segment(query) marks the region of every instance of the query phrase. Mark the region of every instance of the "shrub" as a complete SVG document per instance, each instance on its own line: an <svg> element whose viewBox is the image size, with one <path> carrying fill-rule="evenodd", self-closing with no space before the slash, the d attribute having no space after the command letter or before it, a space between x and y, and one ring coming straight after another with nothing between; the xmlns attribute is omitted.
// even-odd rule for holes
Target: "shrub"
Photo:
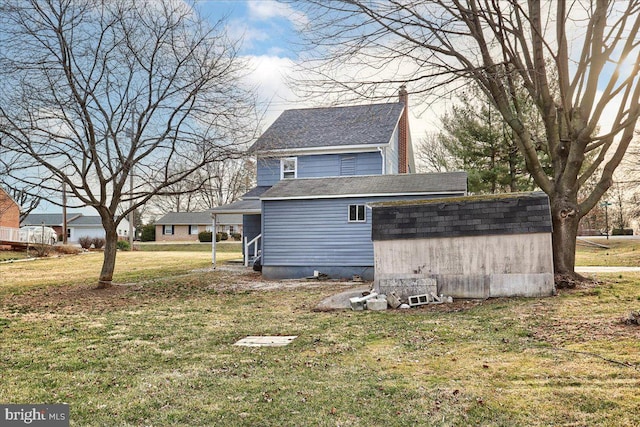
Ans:
<svg viewBox="0 0 640 427"><path fill-rule="evenodd" d="M41 244L37 243L30 246L33 251L35 252L37 258L38 257L46 257L49 255L53 248L53 246L45 244Z"/></svg>
<svg viewBox="0 0 640 427"><path fill-rule="evenodd" d="M128 241L124 240L118 240L117 243L117 249L125 251L127 251L131 250L131 247Z"/></svg>
<svg viewBox="0 0 640 427"><path fill-rule="evenodd" d="M200 242L212 242L212 232L208 231L198 232L198 238ZM219 239L215 240L218 241L218 240Z"/></svg>
<svg viewBox="0 0 640 427"><path fill-rule="evenodd" d="M96 249L101 249L105 244L105 239L100 237L94 237L92 240L93 247Z"/></svg>
<svg viewBox="0 0 640 427"><path fill-rule="evenodd" d="M69 245L58 245L60 246L55 246L55 251L60 254L71 255L79 254L81 251L81 249L75 246Z"/></svg>
<svg viewBox="0 0 640 427"><path fill-rule="evenodd" d="M625 228L624 229L615 228L612 230L612 234L613 236L628 235L633 235L633 229Z"/></svg>
<svg viewBox="0 0 640 427"><path fill-rule="evenodd" d="M242 236L241 237L241 233L231 233L231 236L234 240L239 241L240 241Z"/></svg>
<svg viewBox="0 0 640 427"><path fill-rule="evenodd" d="M141 241L146 242L151 241L155 241L156 235L155 224L147 224L142 227L140 237Z"/></svg>
<svg viewBox="0 0 640 427"><path fill-rule="evenodd" d="M92 238L88 236L82 236L78 238L78 242L83 249L87 249L88 250L91 246L93 242L93 238Z"/></svg>
<svg viewBox="0 0 640 427"><path fill-rule="evenodd" d="M229 236L228 233L224 232L220 232L219 235L220 233L220 240L224 241L228 240Z"/></svg>

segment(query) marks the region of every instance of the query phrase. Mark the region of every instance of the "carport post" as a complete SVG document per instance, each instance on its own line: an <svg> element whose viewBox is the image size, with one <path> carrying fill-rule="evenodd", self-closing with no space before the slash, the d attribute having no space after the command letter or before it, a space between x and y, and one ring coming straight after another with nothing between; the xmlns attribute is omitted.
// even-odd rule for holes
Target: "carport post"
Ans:
<svg viewBox="0 0 640 427"><path fill-rule="evenodd" d="M216 215L217 214L213 213L211 214L212 220L212 264L215 269L216 261Z"/></svg>

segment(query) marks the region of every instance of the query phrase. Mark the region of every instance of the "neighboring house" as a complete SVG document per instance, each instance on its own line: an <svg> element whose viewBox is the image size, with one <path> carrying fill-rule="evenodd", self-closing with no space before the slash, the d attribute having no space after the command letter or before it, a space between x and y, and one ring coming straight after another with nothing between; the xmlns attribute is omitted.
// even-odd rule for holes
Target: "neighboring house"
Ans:
<svg viewBox="0 0 640 427"><path fill-rule="evenodd" d="M18 228L20 224L20 207L14 199L4 190L0 187L0 226L3 227Z"/></svg>
<svg viewBox="0 0 640 427"><path fill-rule="evenodd" d="M156 229L156 241L198 241L198 233L204 231L212 231L212 218L210 210L203 212L171 212L165 215L155 223ZM218 215L216 223L216 232L237 233L242 233L242 214L230 214L228 215Z"/></svg>
<svg viewBox="0 0 640 427"><path fill-rule="evenodd" d="M67 215L67 238L69 243L77 243L80 237L100 237L104 238L106 235L100 216L90 216L76 213ZM53 228L61 236L63 232L63 214L33 213L28 215L22 223L21 226L32 225L43 225ZM117 232L119 239L128 239L129 223L127 219L123 217L117 228Z"/></svg>
<svg viewBox="0 0 640 427"><path fill-rule="evenodd" d="M214 215L242 213L246 246L244 250L246 258L254 257L256 247L261 253L262 273L267 278L292 278L310 276L316 271L335 277L350 277L356 273L366 279L372 279L374 262L370 210L366 205L372 202L466 195L466 176L465 172L402 175L415 172L408 118L406 89L401 87L399 102L356 106L286 110L256 142L250 150L257 158L257 186L236 203L212 209Z"/></svg>

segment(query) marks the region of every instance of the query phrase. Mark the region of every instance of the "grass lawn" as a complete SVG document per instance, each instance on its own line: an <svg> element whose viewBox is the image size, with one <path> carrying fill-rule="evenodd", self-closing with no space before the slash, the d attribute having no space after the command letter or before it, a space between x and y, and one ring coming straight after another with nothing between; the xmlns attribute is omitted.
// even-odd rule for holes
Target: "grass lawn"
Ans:
<svg viewBox="0 0 640 427"><path fill-rule="evenodd" d="M103 252L89 252L79 255L36 259L31 261L0 264L0 296L7 291L24 291L36 286L96 284L103 261ZM124 251L117 254L114 282L122 284L163 277L168 277L186 273L191 270L211 267L211 252L196 252L189 251L175 252L167 252ZM218 262L241 257L239 252L218 252L216 257Z"/></svg>
<svg viewBox="0 0 640 427"><path fill-rule="evenodd" d="M215 426L461 426L472 425L495 426L625 426L640 425L640 327L623 324L622 318L640 308L640 274L599 276L603 284L560 293L557 297L534 299L500 299L464 302L403 311L371 312L315 312L311 309L323 298L343 289L347 285L328 282L266 290L256 273L235 274L225 270L188 272L211 265L206 252L174 252L165 258L162 252L119 252L116 282L132 284L101 291L91 290L100 254L0 265L0 403L70 403L72 426L154 425ZM278 348L241 348L232 344L246 335L299 335L290 346ZM54 281L32 281L30 266L38 266L37 271L68 272Z"/></svg>
<svg viewBox="0 0 640 427"><path fill-rule="evenodd" d="M599 247L578 242L576 254L576 264L586 266L640 266L640 239L630 239L612 237L608 240L601 238L595 239L591 238L592 241L602 245L608 246L608 248ZM584 239L590 240L589 236Z"/></svg>
<svg viewBox="0 0 640 427"><path fill-rule="evenodd" d="M202 243L198 242L188 243L172 243L136 242L135 247L141 251L180 251L203 252L207 252L211 253L212 250L211 243ZM241 258L241 248L242 242L216 242L216 252L221 253L236 252Z"/></svg>

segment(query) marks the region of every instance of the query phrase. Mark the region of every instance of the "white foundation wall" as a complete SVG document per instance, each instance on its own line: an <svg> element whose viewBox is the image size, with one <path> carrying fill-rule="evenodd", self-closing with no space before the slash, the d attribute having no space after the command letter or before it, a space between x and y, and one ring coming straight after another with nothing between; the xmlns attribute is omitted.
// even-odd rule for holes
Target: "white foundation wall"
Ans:
<svg viewBox="0 0 640 427"><path fill-rule="evenodd" d="M551 233L530 233L528 234L494 235L374 241L375 278L399 277L416 274L437 279L438 294L450 295L456 298L477 298L523 296L529 297L548 296L553 294L554 286Z"/></svg>

